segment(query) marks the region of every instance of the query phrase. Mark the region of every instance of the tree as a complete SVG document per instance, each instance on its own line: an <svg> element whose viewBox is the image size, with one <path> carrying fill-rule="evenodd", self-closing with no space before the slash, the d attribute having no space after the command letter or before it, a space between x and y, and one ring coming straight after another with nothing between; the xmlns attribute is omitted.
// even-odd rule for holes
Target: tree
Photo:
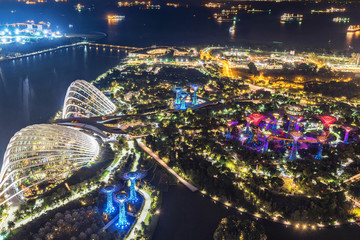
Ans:
<svg viewBox="0 0 360 240"><path fill-rule="evenodd" d="M248 65L249 71L251 74L256 75L259 73L256 66L253 62L250 62Z"/></svg>
<svg viewBox="0 0 360 240"><path fill-rule="evenodd" d="M237 240L241 239L242 240L266 240L267 237L262 226L252 221L243 221L237 216L231 216L222 219L215 231L213 236L214 240Z"/></svg>
<svg viewBox="0 0 360 240"><path fill-rule="evenodd" d="M15 226L15 223L13 221L9 221L8 224L8 228L11 229Z"/></svg>

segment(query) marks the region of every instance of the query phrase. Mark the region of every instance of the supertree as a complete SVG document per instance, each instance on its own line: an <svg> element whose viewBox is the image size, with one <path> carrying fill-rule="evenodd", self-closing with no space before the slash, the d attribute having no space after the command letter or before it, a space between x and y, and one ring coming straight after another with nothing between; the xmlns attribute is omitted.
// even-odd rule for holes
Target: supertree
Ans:
<svg viewBox="0 0 360 240"><path fill-rule="evenodd" d="M115 196L115 200L119 203L119 214L118 223L116 223L116 227L121 228L119 229L124 229L125 227L129 225L129 223L127 220L125 212L125 203L128 197L126 193L120 193Z"/></svg>
<svg viewBox="0 0 360 240"><path fill-rule="evenodd" d="M136 172L131 172L127 174L128 178L130 182L130 194L128 200L128 201L133 202L137 202L138 200L137 194L135 188L135 183L138 178L139 178L139 174Z"/></svg>
<svg viewBox="0 0 360 240"><path fill-rule="evenodd" d="M297 158L297 149L298 139L302 137L304 135L300 132L294 131L289 134L293 137L294 141L291 151L289 155L289 160L296 160Z"/></svg>
<svg viewBox="0 0 360 240"><path fill-rule="evenodd" d="M324 126L324 130L327 131L331 125L332 124L336 121L338 120L334 117L327 115L323 115L325 116L318 116L318 117L322 122Z"/></svg>
<svg viewBox="0 0 360 240"><path fill-rule="evenodd" d="M344 126L346 127L343 127L345 131L345 136L343 142L343 143L348 144L349 142L348 143L349 132L353 130L354 129L348 126Z"/></svg>
<svg viewBox="0 0 360 240"><path fill-rule="evenodd" d="M245 119L247 122L246 129L245 133L247 133L251 132L251 129L250 124L252 123L252 119L249 117L245 117Z"/></svg>
<svg viewBox="0 0 360 240"><path fill-rule="evenodd" d="M181 101L180 99L180 95L179 93L184 89L181 87L174 87L173 90L175 91L176 95L175 105L180 105Z"/></svg>
<svg viewBox="0 0 360 240"><path fill-rule="evenodd" d="M276 130L277 128L277 124L280 114L278 113L273 113L274 121L273 130Z"/></svg>
<svg viewBox="0 0 360 240"><path fill-rule="evenodd" d="M228 130L225 136L226 139L231 139L231 130L232 122L227 122Z"/></svg>
<svg viewBox="0 0 360 240"><path fill-rule="evenodd" d="M298 116L297 118L296 116L295 123L295 130L298 131L299 131L299 123L303 120L303 116Z"/></svg>
<svg viewBox="0 0 360 240"><path fill-rule="evenodd" d="M262 114L258 113L254 113L249 116L252 121L253 125L258 126L261 121L261 120L265 118Z"/></svg>
<svg viewBox="0 0 360 240"><path fill-rule="evenodd" d="M269 136L273 135L272 134L271 131L265 131L266 132L263 132L264 137L265 135L265 142L264 146L262 150L262 152L266 153L268 149L269 141Z"/></svg>
<svg viewBox="0 0 360 240"><path fill-rule="evenodd" d="M327 137L323 135L319 136L318 136L317 140L318 139L319 146L318 144L318 151L315 157L315 159L321 159L323 158L322 154L323 146L327 139Z"/></svg>
<svg viewBox="0 0 360 240"><path fill-rule="evenodd" d="M197 97L197 93L198 89L201 85L194 84L190 84L190 87L193 88L194 92L193 91L192 101L192 105L198 105Z"/></svg>
<svg viewBox="0 0 360 240"><path fill-rule="evenodd" d="M114 212L115 211L115 207L113 205L113 192L115 191L115 187L111 185L107 186L105 186L102 190L102 192L106 193L107 197L107 202L106 207L104 211L104 212L109 214Z"/></svg>
<svg viewBox="0 0 360 240"><path fill-rule="evenodd" d="M271 121L271 118L266 118L265 121L266 125L265 130L269 130L271 123L270 125Z"/></svg>
<svg viewBox="0 0 360 240"><path fill-rule="evenodd" d="M180 110L185 110L187 109L185 100L186 100L187 95L188 97L188 93L185 91L181 91L180 94L181 102L180 106Z"/></svg>

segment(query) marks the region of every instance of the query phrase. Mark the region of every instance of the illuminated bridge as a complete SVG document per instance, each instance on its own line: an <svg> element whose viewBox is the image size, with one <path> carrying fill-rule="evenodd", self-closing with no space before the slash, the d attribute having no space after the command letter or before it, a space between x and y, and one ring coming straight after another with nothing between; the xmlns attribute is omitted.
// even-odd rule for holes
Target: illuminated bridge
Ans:
<svg viewBox="0 0 360 240"><path fill-rule="evenodd" d="M110 101L103 93L91 84L86 81L82 80L75 80L69 87L66 94L65 98L62 112L62 116L64 119L74 117L91 117L112 114L116 109L115 104Z"/></svg>
<svg viewBox="0 0 360 240"><path fill-rule="evenodd" d="M22 129L13 136L8 145L4 156L3 165L0 174L0 190L1 188L0 197L5 194L10 195L0 205L1 205L16 196L23 200L34 198L38 195L48 190L45 186L48 184L56 185L60 183L70 176L74 171L97 159L100 151L100 146L93 136L87 134L72 128L62 126L46 124L40 124L36 125L32 125Z"/></svg>
<svg viewBox="0 0 360 240"><path fill-rule="evenodd" d="M141 48L125 46L116 45L106 44L92 43L88 43L89 48L90 47L101 48L108 48L117 50L122 51L120 50L131 51L135 51L143 49Z"/></svg>

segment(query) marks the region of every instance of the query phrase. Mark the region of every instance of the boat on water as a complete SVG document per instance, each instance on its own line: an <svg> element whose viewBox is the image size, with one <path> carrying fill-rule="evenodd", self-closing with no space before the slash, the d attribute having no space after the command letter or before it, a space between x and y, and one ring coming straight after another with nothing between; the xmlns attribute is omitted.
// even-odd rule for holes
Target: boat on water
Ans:
<svg viewBox="0 0 360 240"><path fill-rule="evenodd" d="M81 12L84 8L85 6L79 3L74 6L75 10L78 10L76 11Z"/></svg>
<svg viewBox="0 0 360 240"><path fill-rule="evenodd" d="M360 31L360 25L350 25L347 30L347 32L356 32Z"/></svg>
<svg viewBox="0 0 360 240"><path fill-rule="evenodd" d="M235 31L235 26L231 26L229 29L229 31L230 33L234 33Z"/></svg>
<svg viewBox="0 0 360 240"><path fill-rule="evenodd" d="M284 23L287 22L297 22L301 23L303 19L303 15L302 14L284 13L281 17L280 22Z"/></svg>
<svg viewBox="0 0 360 240"><path fill-rule="evenodd" d="M255 8L247 10L247 13L253 13L251 14L258 13L263 13L267 12L267 13L271 14L271 9L267 10L259 9L253 9Z"/></svg>
<svg viewBox="0 0 360 240"><path fill-rule="evenodd" d="M350 21L350 18L342 17L335 17L337 18L333 18L333 22L340 23L346 23Z"/></svg>
<svg viewBox="0 0 360 240"><path fill-rule="evenodd" d="M113 21L120 21L125 19L125 16L117 15L108 15L107 18L108 20Z"/></svg>

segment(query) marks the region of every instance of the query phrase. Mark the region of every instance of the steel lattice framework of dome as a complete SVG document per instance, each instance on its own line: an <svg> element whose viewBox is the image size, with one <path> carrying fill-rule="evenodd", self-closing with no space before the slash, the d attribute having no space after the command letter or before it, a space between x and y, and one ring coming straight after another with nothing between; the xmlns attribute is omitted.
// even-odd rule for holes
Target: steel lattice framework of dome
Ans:
<svg viewBox="0 0 360 240"><path fill-rule="evenodd" d="M36 196L39 189L39 184L56 184L60 183L71 175L75 171L97 158L100 151L99 143L92 136L72 128L63 126L47 124L38 124L29 126L18 131L11 139L6 150L0 175L1 179L0 186L1 191L0 196L3 196L6 192L9 196L1 205L10 199L16 196L22 199L27 199Z"/></svg>
<svg viewBox="0 0 360 240"><path fill-rule="evenodd" d="M89 117L105 115L112 113L116 110L115 104L110 101L103 93L91 84L86 81L82 80L77 80L72 82L67 91L64 102L62 114L62 118L77 117Z"/></svg>

